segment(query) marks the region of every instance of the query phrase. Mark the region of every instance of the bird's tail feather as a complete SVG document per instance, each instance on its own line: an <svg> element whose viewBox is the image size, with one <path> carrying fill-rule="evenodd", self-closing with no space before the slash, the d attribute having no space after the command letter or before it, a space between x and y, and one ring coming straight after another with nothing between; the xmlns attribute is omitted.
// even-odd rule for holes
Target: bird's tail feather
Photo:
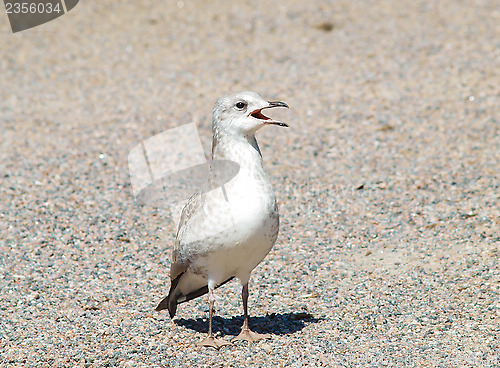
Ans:
<svg viewBox="0 0 500 368"><path fill-rule="evenodd" d="M172 319L175 315L177 307L177 300L169 301L169 296L167 296L161 301L155 309L156 311L160 311L166 309L170 310L169 311L170 316Z"/></svg>
<svg viewBox="0 0 500 368"><path fill-rule="evenodd" d="M155 310L160 311L166 309L168 309L171 319L175 316L178 304L186 302L201 296L208 292L208 286L205 286L187 294L188 295L178 294L176 293L176 289L182 274L172 281L170 289L168 296L163 299L158 305ZM216 288L220 287L228 282L234 278L231 277L220 284Z"/></svg>
<svg viewBox="0 0 500 368"><path fill-rule="evenodd" d="M170 290L168 296L163 299L158 305L155 310L158 311L165 310L163 309L168 309L171 318L173 318L175 315L177 307L177 300L179 296L175 292L181 276L182 276L182 272L180 275L173 280L172 279Z"/></svg>

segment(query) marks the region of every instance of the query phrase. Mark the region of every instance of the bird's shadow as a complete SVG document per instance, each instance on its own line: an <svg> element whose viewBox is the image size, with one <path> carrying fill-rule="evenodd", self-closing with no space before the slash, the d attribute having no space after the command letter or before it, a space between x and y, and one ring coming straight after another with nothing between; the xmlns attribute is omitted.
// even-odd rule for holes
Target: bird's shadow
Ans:
<svg viewBox="0 0 500 368"><path fill-rule="evenodd" d="M250 317L249 322L250 327L254 332L281 335L291 334L301 330L306 326L305 322L312 323L320 322L322 318L315 318L310 313L304 312L296 312L294 313L273 313L262 316ZM241 329L243 322L243 316L227 318L218 316L213 316L213 329L214 333L220 332L221 336L230 335L238 335ZM208 332L208 318L201 318L191 319L178 318L173 323L199 332Z"/></svg>

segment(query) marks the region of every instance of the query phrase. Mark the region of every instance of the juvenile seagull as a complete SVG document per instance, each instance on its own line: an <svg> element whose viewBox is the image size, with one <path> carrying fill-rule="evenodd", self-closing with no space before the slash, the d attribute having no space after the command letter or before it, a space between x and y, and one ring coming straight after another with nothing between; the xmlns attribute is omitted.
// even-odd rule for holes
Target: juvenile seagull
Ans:
<svg viewBox="0 0 500 368"><path fill-rule="evenodd" d="M241 332L234 340L257 341L271 336L250 331L248 321L248 284L251 271L265 258L277 239L279 227L279 216L275 195L264 169L261 152L255 137L256 131L267 125L289 126L285 123L271 119L261 113L265 109L276 107L289 107L285 102L269 102L252 92L243 92L219 98L213 109L213 137L212 156L213 160L229 160L239 164L240 169L237 175L222 187L205 193L198 192L189 199L182 212L173 252L170 274L171 286L169 294L158 304L156 311L168 309L171 317L175 316L177 305L208 293L209 297L209 325L208 336L198 343L202 346L217 348L231 343L215 338L212 331L212 322L214 302L214 289L236 277L242 283L242 296L244 320Z"/></svg>

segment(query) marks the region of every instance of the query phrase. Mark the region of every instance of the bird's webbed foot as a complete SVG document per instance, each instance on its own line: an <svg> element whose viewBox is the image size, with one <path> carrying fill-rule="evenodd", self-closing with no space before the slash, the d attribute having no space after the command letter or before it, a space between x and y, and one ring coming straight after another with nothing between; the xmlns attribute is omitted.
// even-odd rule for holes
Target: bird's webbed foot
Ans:
<svg viewBox="0 0 500 368"><path fill-rule="evenodd" d="M249 329L242 329L239 335L235 337L235 338L231 340L234 341L242 340L250 342L254 342L266 339L270 339L272 337L268 334L261 334L254 332Z"/></svg>
<svg viewBox="0 0 500 368"><path fill-rule="evenodd" d="M229 342L219 339L217 339L213 336L207 336L206 338L200 341L197 345L200 346L207 347L211 347L217 350L224 346L233 345L231 342Z"/></svg>

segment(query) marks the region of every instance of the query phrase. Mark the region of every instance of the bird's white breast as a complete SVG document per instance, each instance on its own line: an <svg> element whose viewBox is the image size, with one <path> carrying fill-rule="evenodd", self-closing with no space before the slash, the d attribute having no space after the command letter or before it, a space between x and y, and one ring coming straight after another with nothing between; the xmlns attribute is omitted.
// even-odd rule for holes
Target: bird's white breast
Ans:
<svg viewBox="0 0 500 368"><path fill-rule="evenodd" d="M277 238L279 225L279 218L275 195L262 166L261 160L248 164L240 157L241 167L240 172L229 182L222 187L204 194L203 209L200 214L204 221L194 221L184 241L194 244L199 244L207 249L199 249L198 254L204 253L204 257L198 257L194 265L200 273L206 273L207 278L217 284L233 276L239 278L243 283L247 282L251 271L263 260L272 247Z"/></svg>

